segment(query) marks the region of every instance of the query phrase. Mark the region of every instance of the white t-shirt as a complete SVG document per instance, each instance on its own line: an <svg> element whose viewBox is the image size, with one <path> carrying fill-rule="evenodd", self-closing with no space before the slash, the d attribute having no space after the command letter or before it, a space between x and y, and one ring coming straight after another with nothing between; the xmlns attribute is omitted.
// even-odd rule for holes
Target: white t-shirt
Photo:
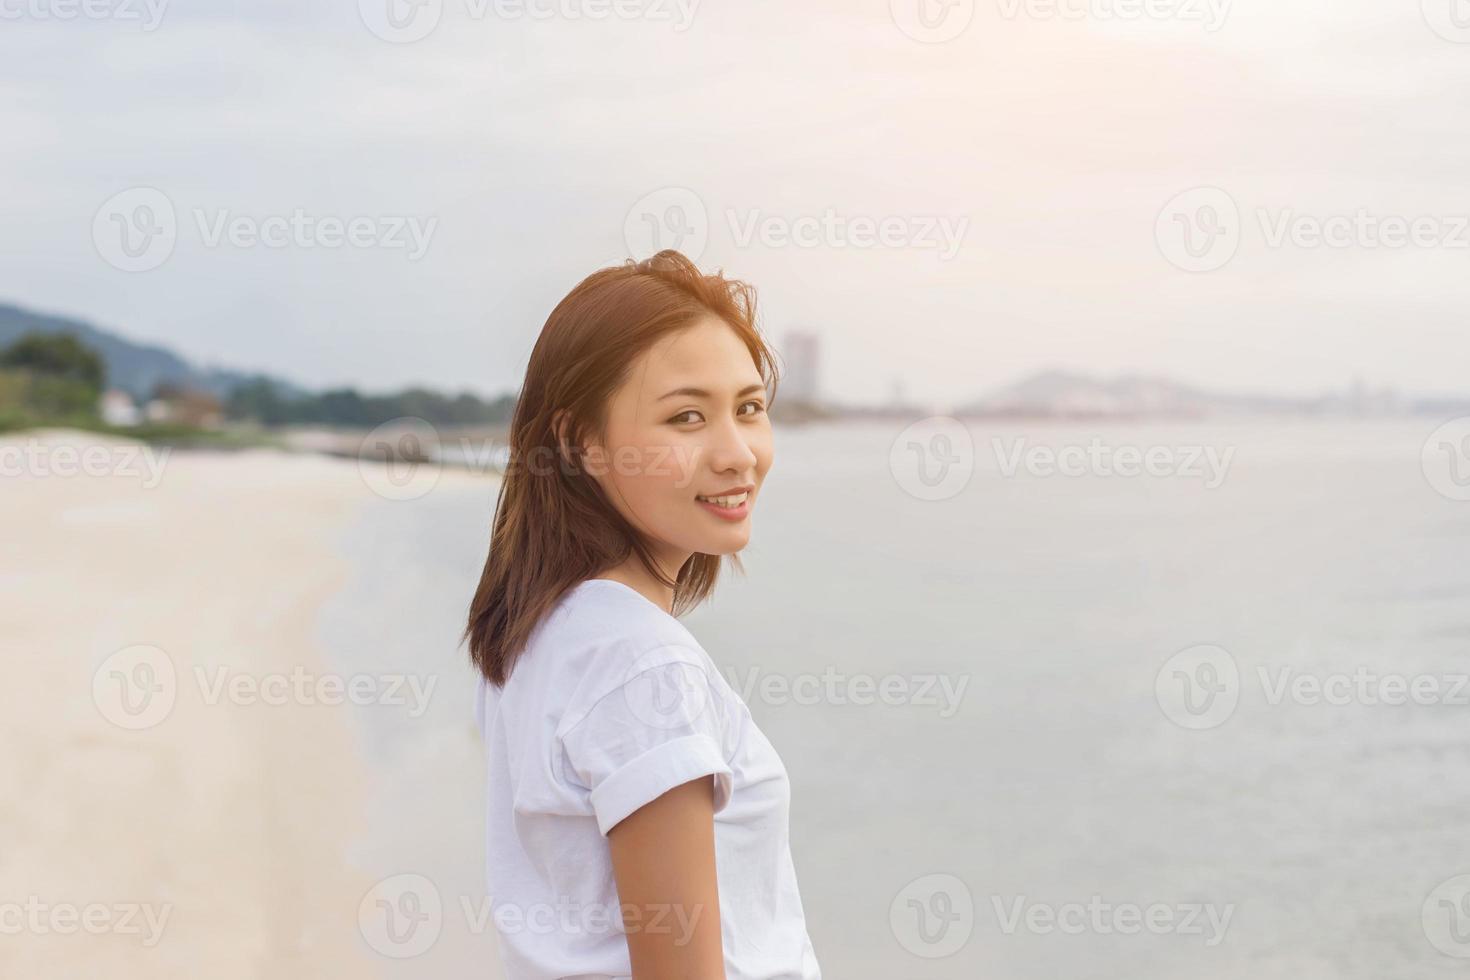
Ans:
<svg viewBox="0 0 1470 980"><path fill-rule="evenodd" d="M488 750L487 883L507 980L626 980L632 971L606 835L622 819L676 786L706 775L715 775L715 843L726 980L820 980L820 970L807 932L789 845L789 780L784 765L743 702L683 624L631 587L607 579L589 579L570 589L535 629L503 690L480 680L476 714ZM641 927L687 936L697 910L644 913Z"/></svg>

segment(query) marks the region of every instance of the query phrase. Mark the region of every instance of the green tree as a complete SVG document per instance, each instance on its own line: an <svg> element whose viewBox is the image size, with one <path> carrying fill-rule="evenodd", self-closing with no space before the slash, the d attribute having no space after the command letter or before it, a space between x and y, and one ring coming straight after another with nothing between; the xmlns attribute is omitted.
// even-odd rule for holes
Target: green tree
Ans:
<svg viewBox="0 0 1470 980"><path fill-rule="evenodd" d="M105 382L105 365L99 354L87 347L75 335L32 332L24 335L0 352L0 370L10 378L0 396L5 413L15 416L59 420L97 417L98 399Z"/></svg>
<svg viewBox="0 0 1470 980"><path fill-rule="evenodd" d="M105 383L105 366L101 356L86 346L74 335L69 333L51 334L34 332L23 335L8 347L0 351L0 367L10 367L80 383L100 393Z"/></svg>
<svg viewBox="0 0 1470 980"><path fill-rule="evenodd" d="M230 393L226 406L226 412L229 418L253 420L268 426L282 425L296 420L290 404L281 397L275 386L268 379L258 378L239 385Z"/></svg>

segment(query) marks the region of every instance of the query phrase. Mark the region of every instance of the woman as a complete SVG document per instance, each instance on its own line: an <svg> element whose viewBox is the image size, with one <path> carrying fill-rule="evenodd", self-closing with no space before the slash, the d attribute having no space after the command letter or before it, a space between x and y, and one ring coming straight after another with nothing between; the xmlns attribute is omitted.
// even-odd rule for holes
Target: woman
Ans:
<svg viewBox="0 0 1470 980"><path fill-rule="evenodd" d="M767 400L777 375L774 358L756 329L753 289L719 275L705 276L682 254L667 250L645 261L601 270L580 283L552 312L532 353L512 425L510 464L495 512L490 550L465 631L480 676L479 715L488 761L487 876L507 977L738 980L818 980L820 973L806 927L788 841L789 782L781 759L698 642L676 617L712 593L723 554L739 569L738 553L750 540L752 510L774 455Z"/></svg>

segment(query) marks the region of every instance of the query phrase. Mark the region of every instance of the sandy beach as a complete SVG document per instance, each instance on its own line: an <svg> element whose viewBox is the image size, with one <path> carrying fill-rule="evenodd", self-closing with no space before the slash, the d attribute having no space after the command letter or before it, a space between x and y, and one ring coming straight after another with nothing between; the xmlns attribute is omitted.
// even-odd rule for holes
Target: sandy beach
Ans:
<svg viewBox="0 0 1470 980"><path fill-rule="evenodd" d="M353 737L350 702L314 641L314 615L348 572L333 537L376 497L353 462L267 451L166 453L89 434L55 431L0 438L0 507L5 515L6 545L0 565L0 636L8 677L0 693L0 841L0 975L189 978L372 976L381 963L359 933L358 905L373 883L345 857L361 827L366 776Z"/></svg>

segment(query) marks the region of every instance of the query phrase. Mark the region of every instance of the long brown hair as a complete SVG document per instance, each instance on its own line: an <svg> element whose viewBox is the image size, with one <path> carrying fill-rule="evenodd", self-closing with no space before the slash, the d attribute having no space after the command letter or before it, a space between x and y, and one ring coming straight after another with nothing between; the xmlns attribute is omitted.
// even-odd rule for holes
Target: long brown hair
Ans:
<svg viewBox="0 0 1470 980"><path fill-rule="evenodd" d="M502 687L535 626L569 588L636 554L646 569L673 591L675 616L701 603L715 587L720 566L719 556L695 553L669 582L639 532L626 522L579 461L583 435L605 432L607 402L627 378L634 361L662 337L686 327L708 313L724 319L746 345L773 399L778 376L777 360L757 329L754 288L720 273L705 275L682 253L666 249L646 260L603 269L582 280L552 311L531 354L510 429L510 456L493 518L490 551L470 609L465 635L473 663L490 682ZM742 569L738 556L730 556L737 571Z"/></svg>

